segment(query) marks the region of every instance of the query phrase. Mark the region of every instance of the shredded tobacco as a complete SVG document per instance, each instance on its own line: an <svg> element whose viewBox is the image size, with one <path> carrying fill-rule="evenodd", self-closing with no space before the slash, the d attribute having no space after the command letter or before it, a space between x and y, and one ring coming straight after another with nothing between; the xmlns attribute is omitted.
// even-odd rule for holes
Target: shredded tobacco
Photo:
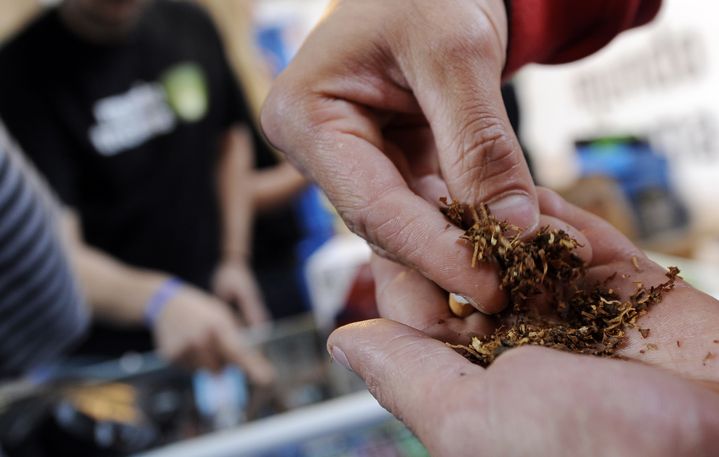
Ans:
<svg viewBox="0 0 719 457"><path fill-rule="evenodd" d="M625 301L607 284L616 277L616 273L599 283L587 280L584 262L575 252L579 244L565 232L544 227L529 239L520 239L522 230L504 221L500 221L493 217L486 205L481 205L478 209L443 199L442 213L455 225L465 230L461 238L471 244L473 251L471 266L475 267L478 262L487 262L498 266L501 288L508 294L509 306L497 316L498 326L492 335L472 338L470 345L449 345L462 352L470 361L486 366L504 351L522 345L539 345L576 353L608 357L614 355L623 342L627 328L637 328L637 319L653 305L661 301L663 294L672 289L679 272L675 266L668 269L666 282L648 288L636 282L636 291ZM541 301L548 311L539 312L536 304ZM637 257L631 258L635 270L639 271ZM649 335L649 329L638 329L644 338Z"/></svg>
<svg viewBox="0 0 719 457"><path fill-rule="evenodd" d="M716 355L711 352L707 352L707 353L703 359L702 363L705 367L706 366L706 362L714 358L715 356Z"/></svg>

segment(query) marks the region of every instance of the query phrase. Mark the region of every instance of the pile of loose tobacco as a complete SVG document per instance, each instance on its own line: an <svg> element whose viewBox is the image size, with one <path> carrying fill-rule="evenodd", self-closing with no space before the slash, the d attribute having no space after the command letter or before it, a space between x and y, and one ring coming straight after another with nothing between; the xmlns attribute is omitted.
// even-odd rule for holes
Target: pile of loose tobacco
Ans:
<svg viewBox="0 0 719 457"><path fill-rule="evenodd" d="M483 337L474 337L469 345L451 346L461 351L471 360L485 366L507 349L528 344L544 346L571 352L601 356L612 356L623 341L627 327L636 327L637 318L661 300L664 293L672 289L679 271L675 266L668 269L666 282L647 288L640 284L632 295L624 300L608 285L616 274L600 282L591 282L587 279L584 261L574 252L579 244L565 232L544 227L529 239L520 239L521 229L492 217L485 204L477 210L455 202L449 203L443 199L443 213L452 223L466 231L461 237L473 246L472 266L481 261L497 264L502 288L508 295L509 307L497 316L498 326L493 334ZM539 313L537 305L540 301L543 312ZM647 329L638 329L645 337Z"/></svg>

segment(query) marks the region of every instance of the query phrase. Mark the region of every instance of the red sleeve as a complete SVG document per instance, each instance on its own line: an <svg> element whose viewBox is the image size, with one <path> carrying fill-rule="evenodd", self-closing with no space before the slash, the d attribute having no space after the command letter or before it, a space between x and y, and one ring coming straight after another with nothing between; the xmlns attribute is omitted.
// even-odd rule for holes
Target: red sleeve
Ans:
<svg viewBox="0 0 719 457"><path fill-rule="evenodd" d="M595 52L624 30L647 23L656 15L661 4L661 0L514 0L508 3L511 9L509 13L510 27L509 50L505 73L509 74L529 63L561 63L575 60Z"/></svg>

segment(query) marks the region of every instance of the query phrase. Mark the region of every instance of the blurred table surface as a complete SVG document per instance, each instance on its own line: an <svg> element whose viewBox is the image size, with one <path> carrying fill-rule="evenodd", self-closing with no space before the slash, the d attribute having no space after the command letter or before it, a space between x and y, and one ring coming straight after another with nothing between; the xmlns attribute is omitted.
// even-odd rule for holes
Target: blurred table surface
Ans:
<svg viewBox="0 0 719 457"><path fill-rule="evenodd" d="M338 433L350 431L381 422L391 417L367 391L361 391L317 404L304 407L264 419L247 423L239 427L213 433L190 440L179 442L138 455L138 457L248 457L273 450L280 449L284 446L300 443L313 438Z"/></svg>

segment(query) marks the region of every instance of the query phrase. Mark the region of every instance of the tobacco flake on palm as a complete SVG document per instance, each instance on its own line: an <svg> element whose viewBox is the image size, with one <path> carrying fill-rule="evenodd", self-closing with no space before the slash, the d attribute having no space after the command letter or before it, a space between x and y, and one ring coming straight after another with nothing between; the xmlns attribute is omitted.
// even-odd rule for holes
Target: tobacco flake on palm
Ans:
<svg viewBox="0 0 719 457"><path fill-rule="evenodd" d="M471 268L482 262L496 265L499 272L500 286L507 294L509 302L507 309L495 316L498 325L492 334L485 336L475 336L469 345L450 345L474 362L487 367L505 350L524 345L538 345L575 353L607 357L614 356L625 340L628 328L638 328L637 319L662 300L664 294L672 289L680 271L675 267L670 267L666 274L668 281L649 287L637 282L635 292L624 300L609 284L617 279L617 272L600 282L592 281L587 277L587 266L576 253L578 242L562 230L543 227L530 237L525 239L520 228L494 218L486 205L481 205L478 209L442 199L442 213L455 225L465 230L461 237L472 249ZM636 272L639 268L636 256L629 259ZM639 328L640 332L645 339L651 329ZM535 306L539 300L543 303L542 312Z"/></svg>

